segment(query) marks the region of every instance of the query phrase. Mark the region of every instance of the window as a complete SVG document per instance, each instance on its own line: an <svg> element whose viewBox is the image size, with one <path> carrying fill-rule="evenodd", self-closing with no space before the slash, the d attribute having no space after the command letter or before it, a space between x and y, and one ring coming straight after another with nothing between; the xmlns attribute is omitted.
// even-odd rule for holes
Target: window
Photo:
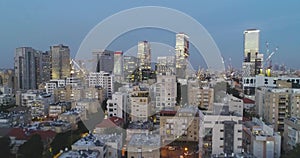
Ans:
<svg viewBox="0 0 300 158"><path fill-rule="evenodd" d="M224 140L224 138L220 138L220 140Z"/></svg>

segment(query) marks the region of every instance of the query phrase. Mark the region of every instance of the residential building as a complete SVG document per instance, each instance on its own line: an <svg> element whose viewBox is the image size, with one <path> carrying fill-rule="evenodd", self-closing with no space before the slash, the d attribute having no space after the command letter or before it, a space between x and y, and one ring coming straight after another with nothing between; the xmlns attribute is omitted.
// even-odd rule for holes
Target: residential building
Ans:
<svg viewBox="0 0 300 158"><path fill-rule="evenodd" d="M103 158L103 154L102 156L99 151L95 150L88 150L85 149L81 150L71 150L63 151L59 157L57 158L76 158L74 157L78 158L82 157L95 158Z"/></svg>
<svg viewBox="0 0 300 158"><path fill-rule="evenodd" d="M187 94L188 100L188 104L191 105L196 106L202 109L212 110L212 108L214 100L214 89L207 86L202 86L200 85L198 80L189 80L188 83Z"/></svg>
<svg viewBox="0 0 300 158"><path fill-rule="evenodd" d="M162 73L166 73L169 72L173 75L177 74L176 73L175 61L175 56L161 56L157 57L157 59L156 70L158 74Z"/></svg>
<svg viewBox="0 0 300 158"><path fill-rule="evenodd" d="M160 135L156 134L134 134L131 138L127 146L127 157L132 158L140 158L144 157L151 158L156 158L160 157Z"/></svg>
<svg viewBox="0 0 300 158"><path fill-rule="evenodd" d="M151 112L150 99L149 93L148 89L143 89L137 86L136 86L134 90L130 93L130 113L131 121L140 121L145 122L143 121L148 121Z"/></svg>
<svg viewBox="0 0 300 158"><path fill-rule="evenodd" d="M274 130L272 126L270 126L266 125L263 121L256 118L254 118L250 121L244 122L243 133L243 144L244 152L251 153L256 157L263 158L279 158L281 155L281 137L278 133L274 132Z"/></svg>
<svg viewBox="0 0 300 158"><path fill-rule="evenodd" d="M115 92L112 96L112 99L108 99L107 102L107 107L108 117L118 117L124 119L126 123L127 121L127 119L128 111L127 111L129 103L129 96L128 94L119 92Z"/></svg>
<svg viewBox="0 0 300 158"><path fill-rule="evenodd" d="M199 111L197 107L193 106L186 106L188 107L183 107L178 109L177 111L169 110L162 110L160 113L160 132L161 140L163 145L166 145L173 142L174 141L183 142L187 142L191 144L194 143L198 144L199 138L199 132L200 122Z"/></svg>
<svg viewBox="0 0 300 158"><path fill-rule="evenodd" d="M65 87L66 83L67 82L63 79L58 79L54 80L50 80L50 81L46 83L46 93L54 94L54 89L58 88Z"/></svg>
<svg viewBox="0 0 300 158"><path fill-rule="evenodd" d="M169 73L165 73L163 74L158 74L157 77L157 81L155 84L155 106L156 110L159 110L170 107L174 107L176 106L177 92L177 87L176 76Z"/></svg>
<svg viewBox="0 0 300 158"><path fill-rule="evenodd" d="M100 72L90 72L87 79L88 85L90 87L102 87L104 89L105 93L105 98L111 98L114 91L113 87L113 83L114 79L112 75L106 72L102 71Z"/></svg>
<svg viewBox="0 0 300 158"><path fill-rule="evenodd" d="M289 152L289 151L294 149L300 142L300 125L299 118L297 117L288 117L290 118L286 118L284 122L285 126L284 127L283 142L283 149L285 152Z"/></svg>
<svg viewBox="0 0 300 158"><path fill-rule="evenodd" d="M266 123L269 123L273 125L275 127L273 127L276 132L283 132L284 130L284 119L291 116L298 117L300 116L299 112L300 110L299 103L300 95L300 91L299 89L287 88L272 88L258 87L260 88L256 88L256 111L258 115L264 119Z"/></svg>
<svg viewBox="0 0 300 158"><path fill-rule="evenodd" d="M88 134L87 136L80 139L73 144L72 145L72 150L95 150L99 152L100 154L100 158L106 158L107 156L107 145L102 141L98 139L97 138L96 136L92 134Z"/></svg>
<svg viewBox="0 0 300 158"><path fill-rule="evenodd" d="M201 121L199 129L200 129L199 147L200 149L199 156L211 156L216 155L225 154L229 155L242 153L242 116L231 115L228 113L216 114L210 112L200 113Z"/></svg>

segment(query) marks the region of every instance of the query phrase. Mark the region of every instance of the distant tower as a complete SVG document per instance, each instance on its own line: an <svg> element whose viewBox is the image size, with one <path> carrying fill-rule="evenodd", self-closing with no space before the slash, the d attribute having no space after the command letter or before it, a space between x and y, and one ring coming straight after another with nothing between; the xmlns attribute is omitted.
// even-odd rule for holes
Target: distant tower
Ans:
<svg viewBox="0 0 300 158"><path fill-rule="evenodd" d="M58 45L50 47L51 57L52 72L51 77L53 79L66 79L64 78L70 77L71 66L70 63L70 50L68 46L65 46L61 44Z"/></svg>
<svg viewBox="0 0 300 158"><path fill-rule="evenodd" d="M103 72L113 73L114 65L114 52L109 50L100 50L93 52L93 55L97 61L96 70L96 72L105 71Z"/></svg>
<svg viewBox="0 0 300 158"><path fill-rule="evenodd" d="M124 56L123 58L124 60L123 65L124 63L123 67L124 79L127 81L131 81L132 79L132 75L134 74L135 70L139 69L138 68L138 58L137 58L133 56Z"/></svg>
<svg viewBox="0 0 300 158"><path fill-rule="evenodd" d="M113 72L115 79L115 81L121 82L123 79L123 64L124 66L123 61L124 61L123 56L123 52L121 51L116 51L114 54L114 67Z"/></svg>
<svg viewBox="0 0 300 158"><path fill-rule="evenodd" d="M187 62L189 55L189 38L186 34L182 33L178 33L177 35L176 33L176 44L175 48L176 54L176 76L179 78L185 78L188 76L186 75L188 60Z"/></svg>
<svg viewBox="0 0 300 158"><path fill-rule="evenodd" d="M21 90L36 89L37 87L37 73L36 60L37 54L36 56L37 51L30 47L19 47L21 48L16 48L14 65L15 71L15 90Z"/></svg>
<svg viewBox="0 0 300 158"><path fill-rule="evenodd" d="M139 61L139 69L151 69L151 54L150 43L147 41L142 41L138 43L138 50L137 57Z"/></svg>
<svg viewBox="0 0 300 158"><path fill-rule="evenodd" d="M263 54L260 54L259 51L259 44L260 30L256 29L248 29L244 31L244 53L243 72L243 77L255 76L261 73L263 60Z"/></svg>
<svg viewBox="0 0 300 158"><path fill-rule="evenodd" d="M255 62L256 56L259 52L259 36L260 30L254 29L249 29L244 31L244 54L245 62Z"/></svg>

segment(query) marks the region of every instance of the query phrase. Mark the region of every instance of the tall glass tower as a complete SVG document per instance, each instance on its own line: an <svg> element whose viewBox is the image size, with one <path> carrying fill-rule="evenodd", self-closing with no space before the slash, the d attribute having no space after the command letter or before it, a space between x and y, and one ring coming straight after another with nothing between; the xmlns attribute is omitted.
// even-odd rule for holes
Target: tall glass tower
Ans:
<svg viewBox="0 0 300 158"><path fill-rule="evenodd" d="M52 72L51 77L53 79L64 79L70 76L71 67L70 60L70 50L68 46L65 46L61 44L58 45L50 47L51 57Z"/></svg>
<svg viewBox="0 0 300 158"><path fill-rule="evenodd" d="M151 69L151 54L150 43L147 41L142 41L138 43L138 50L137 57L139 61L139 68L142 69Z"/></svg>
<svg viewBox="0 0 300 158"><path fill-rule="evenodd" d="M176 33L176 44L175 48L176 54L176 76L180 78L186 78L186 74L188 61L187 62L189 55L189 38L186 34L182 33L178 33L177 35Z"/></svg>
<svg viewBox="0 0 300 158"><path fill-rule="evenodd" d="M257 56L259 53L259 36L260 30L256 29L248 29L244 31L244 61L247 62L255 62L255 60Z"/></svg>

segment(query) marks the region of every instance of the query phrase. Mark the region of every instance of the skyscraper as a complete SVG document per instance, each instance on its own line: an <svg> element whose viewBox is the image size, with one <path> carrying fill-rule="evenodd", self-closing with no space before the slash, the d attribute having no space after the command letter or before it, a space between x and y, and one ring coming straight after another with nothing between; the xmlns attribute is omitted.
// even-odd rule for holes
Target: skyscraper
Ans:
<svg viewBox="0 0 300 158"><path fill-rule="evenodd" d="M97 61L96 70L96 72L104 71L105 72L112 73L114 68L114 53L113 51L105 50L99 50L94 52L93 51L93 55Z"/></svg>
<svg viewBox="0 0 300 158"><path fill-rule="evenodd" d="M260 30L254 29L248 29L244 31L244 54L245 62L255 62L256 56L259 52L259 36Z"/></svg>
<svg viewBox="0 0 300 158"><path fill-rule="evenodd" d="M51 55L49 51L44 52L40 51L37 51L36 56L36 62L37 82L37 86L38 86L42 83L44 83L50 81L51 77Z"/></svg>
<svg viewBox="0 0 300 158"><path fill-rule="evenodd" d="M121 51L116 51L114 54L114 66L113 73L115 77L115 81L121 82L123 79L123 59L124 61L123 56L123 52Z"/></svg>
<svg viewBox="0 0 300 158"><path fill-rule="evenodd" d="M36 82L37 77L36 58L36 50L30 47L19 47L21 48L16 48L15 57L14 67L15 69L15 90L21 90L36 89L37 87L37 80Z"/></svg>
<svg viewBox="0 0 300 158"><path fill-rule="evenodd" d="M134 72L138 67L138 59L136 57L132 56L124 56L124 65L123 69L124 75L124 79L127 81L131 81L132 77L132 76L134 73Z"/></svg>
<svg viewBox="0 0 300 158"><path fill-rule="evenodd" d="M244 55L243 72L246 72L243 74L248 76L242 76L245 77L254 76L260 74L262 70L263 62L263 54L260 54L259 51L259 36L260 30L254 29L248 29L244 31Z"/></svg>
<svg viewBox="0 0 300 158"><path fill-rule="evenodd" d="M52 79L62 79L66 78L70 76L71 67L70 62L70 50L68 46L65 46L61 44L58 45L50 47L51 57L52 73L51 75Z"/></svg>
<svg viewBox="0 0 300 158"><path fill-rule="evenodd" d="M138 50L137 57L139 61L139 69L151 69L151 54L150 43L147 41L142 41L138 43Z"/></svg>
<svg viewBox="0 0 300 158"><path fill-rule="evenodd" d="M176 44L175 48L176 54L176 76L180 78L187 78L186 73L188 61L187 62L189 55L189 38L186 34L182 33L178 33L177 35L176 33Z"/></svg>

